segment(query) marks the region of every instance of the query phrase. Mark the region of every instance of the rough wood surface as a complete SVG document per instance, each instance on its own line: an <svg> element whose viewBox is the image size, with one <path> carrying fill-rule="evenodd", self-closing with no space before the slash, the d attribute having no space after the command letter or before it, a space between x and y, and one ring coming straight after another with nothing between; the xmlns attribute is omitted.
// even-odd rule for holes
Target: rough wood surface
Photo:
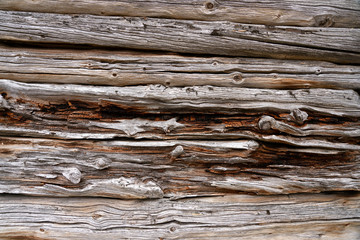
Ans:
<svg viewBox="0 0 360 240"><path fill-rule="evenodd" d="M0 0L0 239L29 239L33 240L62 239L232 239L256 240L360 239L360 66L360 5L358 0L301 1L295 0L274 1L172 0L168 1L92 0L60 1L46 0Z"/></svg>
<svg viewBox="0 0 360 240"><path fill-rule="evenodd" d="M34 1L24 0L2 0L0 3L0 9L5 10L27 11L34 12L47 12L72 14L83 13L101 15L135 16L144 17L157 17L183 19L204 20L222 20L245 23L272 25L288 25L301 26L330 27L344 27L349 28L356 27L360 27L360 6L359 1L355 0L337 1L339 0L317 1L310 1L288 0L280 1L268 0L260 2L256 0L247 1L237 0L228 1L220 0L211 0L205 1L201 0L169 0L160 2L156 0L145 1L131 0L79 0L75 1L61 0L38 0Z"/></svg>
<svg viewBox="0 0 360 240"><path fill-rule="evenodd" d="M5 193L50 196L96 196L129 199L159 198L166 197L172 198L217 195L239 192L262 194L283 194L305 192L360 191L359 149L350 151L313 148L304 149L282 145L273 146L252 140L210 141L201 140L123 141L95 141L85 140L79 141L26 138L2 138L0 140L0 192Z"/></svg>
<svg viewBox="0 0 360 240"><path fill-rule="evenodd" d="M137 87L100 87L80 85L31 84L0 80L1 100L0 134L10 136L21 136L69 139L104 139L123 138L146 139L235 139L244 138L267 142L282 143L300 147L357 150L359 131L359 102L357 93L350 90L328 90L324 89L296 90L274 90L212 87L213 86L178 88L169 88L157 86ZM199 94L195 90L204 91Z"/></svg>
<svg viewBox="0 0 360 240"><path fill-rule="evenodd" d="M48 43L77 44L82 44L111 47L169 51L196 54L212 54L234 56L242 56L293 59L322 60L341 63L360 64L360 28L320 28L308 27L304 28L290 27L241 24L229 22L214 22L149 18L98 16L90 15L82 15L74 16L63 14L19 12L9 11L0 11L0 40Z"/></svg>
<svg viewBox="0 0 360 240"><path fill-rule="evenodd" d="M210 86L178 87L168 87L161 85L157 85L122 87L71 85L22 83L10 80L0 79L1 108L25 113L30 113L48 104L60 105L78 101L84 103L86 108L92 108L109 106L125 110L131 115L131 112L139 114L144 113L162 114L171 113L204 113L208 114L215 113L235 114L246 110L250 112L258 110L281 113L290 113L294 108L321 114L349 117L360 117L359 95L353 90L311 89L289 90L214 87Z"/></svg>
<svg viewBox="0 0 360 240"><path fill-rule="evenodd" d="M329 240L348 239L359 239L360 217L360 200L359 195L327 194L307 194L305 195L295 195L266 197L239 195L235 195L224 197L213 197L170 201L165 199L146 201L126 201L110 199L88 198L73 198L69 199L7 196L0 196L0 239L32 239L37 240L60 239L151 239L229 239L260 240L264 239L279 240L295 239L299 240L325 239Z"/></svg>
<svg viewBox="0 0 360 240"><path fill-rule="evenodd" d="M121 86L135 85L158 84L169 86L183 86L206 85L230 87L270 88L277 89L314 88L360 89L360 67L351 65L338 65L326 62L312 61L286 60L239 58L182 56L173 54L156 54L140 52L60 49L13 48L0 45L0 78L29 82L77 84Z"/></svg>

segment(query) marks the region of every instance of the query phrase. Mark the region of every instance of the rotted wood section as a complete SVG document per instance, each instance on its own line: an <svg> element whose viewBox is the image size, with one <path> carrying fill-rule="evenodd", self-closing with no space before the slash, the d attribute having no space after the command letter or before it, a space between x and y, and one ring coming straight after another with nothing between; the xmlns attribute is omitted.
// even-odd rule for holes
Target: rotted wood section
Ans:
<svg viewBox="0 0 360 240"><path fill-rule="evenodd" d="M14 137L25 136L49 139L3 138L1 148L4 161L2 192L41 195L55 194L61 196L97 196L127 198L160 198L164 196L221 194L236 191L260 194L359 190L359 123L360 107L358 94L352 90L315 89L283 90L248 88L233 88L209 86L185 87L168 87L160 85L121 87L21 83L9 80L1 80L1 134ZM85 139L80 142L69 140ZM100 186L109 185L108 189Z"/></svg>
<svg viewBox="0 0 360 240"><path fill-rule="evenodd" d="M325 2L289 0L283 1L202 1L100 1L2 0L0 7L0 239L34 239L130 239L307 239L360 239L360 98L360 7L358 1L329 1Z"/></svg>

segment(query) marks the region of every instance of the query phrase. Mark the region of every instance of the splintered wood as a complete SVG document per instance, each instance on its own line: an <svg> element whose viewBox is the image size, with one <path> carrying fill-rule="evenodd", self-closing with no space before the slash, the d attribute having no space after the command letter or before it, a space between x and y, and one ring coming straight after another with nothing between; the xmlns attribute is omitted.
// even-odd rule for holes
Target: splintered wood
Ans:
<svg viewBox="0 0 360 240"><path fill-rule="evenodd" d="M320 2L291 0L279 1L224 1L172 0L168 1L88 0L69 1L35 0L1 0L0 8L0 239L177 239L301 239L360 239L360 8L358 0Z"/></svg>

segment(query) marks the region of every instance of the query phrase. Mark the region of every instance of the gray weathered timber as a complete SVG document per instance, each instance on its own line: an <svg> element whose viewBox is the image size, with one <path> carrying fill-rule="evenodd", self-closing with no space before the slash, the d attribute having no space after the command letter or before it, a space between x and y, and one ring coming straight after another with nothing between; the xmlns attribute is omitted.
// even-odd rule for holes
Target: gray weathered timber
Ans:
<svg viewBox="0 0 360 240"><path fill-rule="evenodd" d="M106 117L107 113L100 114L101 108L91 109L86 110L74 103L56 113L51 109L55 109L53 105L36 110L32 109L30 113L5 110L0 117L0 131L1 135L14 136L43 137L65 139L110 139L118 137L123 137L137 139L195 139L199 138L224 139L246 138L269 142L282 142L297 146L320 147L339 149L359 149L355 146L344 142L338 139L334 142L325 140L335 137L342 138L353 138L360 137L360 122L356 120L331 119L313 116L308 119L317 124L306 124L302 126L295 125L289 114L282 119L278 120L270 116L258 114L253 116L244 114L234 116L218 115L214 116L210 115L201 117L194 115L166 115L172 119L162 120L147 116L132 118L121 115ZM343 123L327 123L335 120ZM294 137L307 137L300 139ZM276 131L277 136L273 135Z"/></svg>
<svg viewBox="0 0 360 240"><path fill-rule="evenodd" d="M51 104L57 105L62 104L68 104L72 101L83 102L88 108L101 106L105 107L110 105L129 112L140 113L191 113L195 111L199 113L218 113L235 114L244 111L264 111L290 113L294 108L326 115L360 117L360 102L358 94L352 90L311 89L287 90L215 87L209 86L179 87L168 87L160 85L121 87L74 85L24 83L2 79L0 83L1 99L1 108L25 114L30 113L43 106Z"/></svg>
<svg viewBox="0 0 360 240"><path fill-rule="evenodd" d="M137 139L234 139L245 138L265 142L282 143L300 147L321 148L336 150L355 150L359 148L356 144L360 135L358 118L347 118L323 116L310 112L294 109L289 113L271 113L271 117L264 112L254 113L241 113L229 115L218 114L214 115L210 114L200 116L193 113L185 114L167 114L162 116L144 115L137 116L130 115L117 106L105 106L70 100L65 103L44 103L33 98L26 99L19 96L13 97L6 92L2 92L6 99L1 96L3 108L0 117L0 134L10 136L22 136L67 139L111 139L119 137ZM352 144L347 143L351 139Z"/></svg>
<svg viewBox="0 0 360 240"><path fill-rule="evenodd" d="M336 151L322 148L303 149L279 144L275 147L250 140L210 141L201 140L123 141L97 141L85 140L79 141L26 138L9 138L1 137L0 142L0 193L21 194L64 197L71 196L96 196L126 199L140 199L169 197L173 198L215 195L225 195L231 192L240 192L260 194L283 194L307 192L360 191L360 160L359 149L345 151L340 149Z"/></svg>
<svg viewBox="0 0 360 240"><path fill-rule="evenodd" d="M321 60L342 63L360 64L360 29L340 28L319 28L309 27L305 28L240 24L229 22L216 22L147 18L120 17L85 15L74 16L62 14L19 12L8 11L0 11L0 40L46 43L75 44L82 44L111 47L168 51L198 54L210 54L234 56L242 56L290 59Z"/></svg>
<svg viewBox="0 0 360 240"><path fill-rule="evenodd" d="M0 239L8 240L93 239L212 239L269 240L360 239L360 0L299 1L247 0L171 0L167 1L113 0L0 0Z"/></svg>
<svg viewBox="0 0 360 240"><path fill-rule="evenodd" d="M67 50L23 48L11 48L0 45L0 78L28 82L77 84L123 86L153 84L160 84L168 86L183 86L206 85L230 87L270 88L277 89L314 88L360 89L360 66L338 65L326 62L312 61L241 58L209 57L195 57L170 54L153 54L141 52L85 50Z"/></svg>
<svg viewBox="0 0 360 240"><path fill-rule="evenodd" d="M170 201L166 199L143 201L129 201L110 199L88 198L71 198L65 199L16 196L0 196L0 239L35 239L39 240L54 239L71 239L84 240L101 238L105 240L120 239L231 239L254 240L285 240L292 239L301 240L324 239L332 240L345 239L359 239L360 217L360 200L359 195L333 194L300 194L283 196L261 196L231 195L224 197L211 197Z"/></svg>
<svg viewBox="0 0 360 240"><path fill-rule="evenodd" d="M255 0L248 1L236 0L229 1L219 0L214 1L192 0L169 0L161 2L156 0L145 1L133 0L79 0L75 1L61 0L38 0L34 1L22 0L2 0L0 3L0 9L5 10L10 10L36 12L46 12L76 14L115 15L122 16L155 17L183 19L204 20L223 20L244 23L275 25L316 26L317 27L345 27L347 28L360 27L360 5L358 0L348 0L344 1L332 0L326 2L306 0L307 1L291 0L278 1L268 0L259 2Z"/></svg>

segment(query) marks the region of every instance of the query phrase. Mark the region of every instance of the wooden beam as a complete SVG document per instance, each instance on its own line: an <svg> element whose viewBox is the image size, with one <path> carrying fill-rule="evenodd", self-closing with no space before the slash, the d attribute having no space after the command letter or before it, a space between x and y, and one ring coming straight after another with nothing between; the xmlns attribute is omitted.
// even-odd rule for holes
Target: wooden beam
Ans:
<svg viewBox="0 0 360 240"><path fill-rule="evenodd" d="M289 113L294 109L300 109L326 115L356 117L360 116L359 96L354 90L347 90L315 89L284 90L218 87L206 86L182 87L168 87L161 85L122 87L46 84L31 84L1 79L0 84L2 108L16 112L20 110L25 114L38 109L43 105L54 104L66 104L77 101L83 102L87 108L91 108L111 106L131 112L138 113L191 113L195 111L199 113L235 114L244 111L254 111L263 110L280 113ZM24 104L28 108L19 107Z"/></svg>
<svg viewBox="0 0 360 240"><path fill-rule="evenodd" d="M154 0L147 1L131 0L119 0L115 1L107 0L79 0L75 1L59 0L38 0L34 1L20 0L2 0L0 3L0 9L6 10L76 14L114 15L121 16L156 17L167 18L201 20L216 21L222 20L243 23L247 23L271 25L282 25L326 27L340 27L351 28L360 27L360 5L358 1L354 0L340 1L334 0L326 1L326 5L318 1L313 1L285 0L281 2L270 0L260 2L255 0L246 1L236 0L229 1L219 0L199 1L201 0L170 0L162 2Z"/></svg>
<svg viewBox="0 0 360 240"><path fill-rule="evenodd" d="M271 27L260 25L241 24L229 22L214 22L150 18L118 17L105 16L83 15L76 16L61 14L0 11L0 17L2 21L0 25L0 40L66 44L83 44L110 47L168 51L198 54L208 54L289 59L320 60L342 63L360 64L359 44L360 29L326 28Z"/></svg>
<svg viewBox="0 0 360 240"><path fill-rule="evenodd" d="M360 67L351 65L338 65L326 62L312 61L241 58L211 57L195 57L170 54L154 54L143 52L60 49L11 48L0 45L0 78L28 82L98 85L121 86L153 84L160 84L168 86L183 86L208 85L226 87L242 87L280 89L315 88L354 89L360 89Z"/></svg>
<svg viewBox="0 0 360 240"><path fill-rule="evenodd" d="M260 194L283 194L307 192L352 191L360 191L359 150L336 150L316 148L298 148L279 144L275 146L251 140L212 141L208 140L118 141L99 141L85 140L79 141L26 138L9 138L1 137L0 142L0 193L66 197L71 196L96 196L126 199L139 199L168 197L173 198L192 196L225 195L230 193L241 192Z"/></svg>
<svg viewBox="0 0 360 240"><path fill-rule="evenodd" d="M91 239L100 238L105 240L118 238L131 239L210 239L220 238L248 240L260 240L265 238L270 240L287 239L296 239L305 240L321 238L334 240L339 239L358 239L360 223L360 200L359 195L331 194L303 194L295 195L259 197L261 196L233 195L225 197L217 197L186 199L175 201L170 201L166 199L143 201L126 201L111 199L87 198L70 198L66 199L13 196L0 196L0 239Z"/></svg>

